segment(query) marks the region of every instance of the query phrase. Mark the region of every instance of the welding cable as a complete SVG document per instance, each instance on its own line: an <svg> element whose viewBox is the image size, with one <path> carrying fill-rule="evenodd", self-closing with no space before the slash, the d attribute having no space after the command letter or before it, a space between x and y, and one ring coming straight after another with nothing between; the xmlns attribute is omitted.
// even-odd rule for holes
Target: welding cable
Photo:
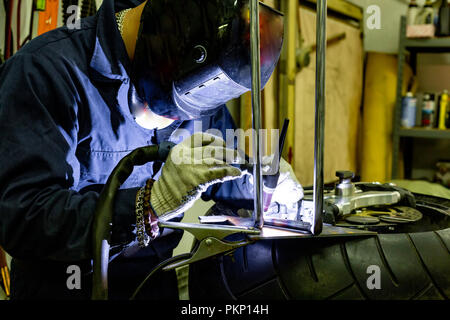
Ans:
<svg viewBox="0 0 450 320"><path fill-rule="evenodd" d="M21 36L20 32L21 14L21 0L18 0L16 15L16 41L17 51L20 49L21 45L20 40Z"/></svg>
<svg viewBox="0 0 450 320"><path fill-rule="evenodd" d="M16 44L17 48L16 51L17 51L27 42L25 41L31 40L32 34L33 14L34 16L33 9L31 13L29 33L22 43L20 40L21 40L21 17L22 1L18 0L16 15Z"/></svg>
<svg viewBox="0 0 450 320"><path fill-rule="evenodd" d="M92 297L93 300L108 300L108 270L111 232L114 199L117 192L120 187L131 174L135 166L139 166L156 160L165 161L171 149L175 144L171 142L162 142L162 144L143 147L136 149L120 160L112 172L99 197L94 215L94 219L92 229L93 270Z"/></svg>
<svg viewBox="0 0 450 320"><path fill-rule="evenodd" d="M83 0L82 3L81 8L81 12L80 17L83 18L94 15L96 11L95 2L92 0Z"/></svg>
<svg viewBox="0 0 450 320"><path fill-rule="evenodd" d="M168 265L172 263L174 263L180 260L191 258L191 253L185 253L167 259L163 261L153 268L143 281L142 281L133 294L130 298L130 300L135 300L136 296L142 288L147 281L158 271Z"/></svg>
<svg viewBox="0 0 450 320"><path fill-rule="evenodd" d="M26 42L32 39L33 35L33 30L34 18L35 4L33 1L32 8L30 18L29 28L29 32L28 34L25 38L20 45L20 48L24 46Z"/></svg>
<svg viewBox="0 0 450 320"><path fill-rule="evenodd" d="M7 11L6 36L5 55L5 60L7 60L11 55L11 42L12 32L11 28L12 20L13 4L13 0L11 0L6 2L7 6Z"/></svg>

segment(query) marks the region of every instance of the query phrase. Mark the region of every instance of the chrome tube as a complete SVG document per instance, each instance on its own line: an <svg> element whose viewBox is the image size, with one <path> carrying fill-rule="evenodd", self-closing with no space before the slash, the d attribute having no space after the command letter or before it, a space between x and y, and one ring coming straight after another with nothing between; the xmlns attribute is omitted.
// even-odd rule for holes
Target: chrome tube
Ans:
<svg viewBox="0 0 450 320"><path fill-rule="evenodd" d="M325 90L326 46L326 28L327 4L327 0L317 0L316 29L316 42L317 46L316 53L315 104L315 130L314 153L314 179L313 194L315 213L315 218L310 230L314 234L320 234L322 227L323 197L324 177L323 169L324 157L324 137L325 115Z"/></svg>
<svg viewBox="0 0 450 320"><path fill-rule="evenodd" d="M251 90L252 104L253 140L253 158L255 162L253 167L254 187L254 211L253 216L255 219L255 227L261 229L263 226L263 195L262 172L261 163L262 159L262 155L260 131L262 122L261 117L261 83L260 60L260 45L259 22L259 0L250 0L250 33L251 67Z"/></svg>

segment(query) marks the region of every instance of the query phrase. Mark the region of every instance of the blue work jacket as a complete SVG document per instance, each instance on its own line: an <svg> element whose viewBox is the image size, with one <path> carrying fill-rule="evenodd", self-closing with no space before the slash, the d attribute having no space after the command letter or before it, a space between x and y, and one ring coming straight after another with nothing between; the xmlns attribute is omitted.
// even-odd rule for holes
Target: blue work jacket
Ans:
<svg viewBox="0 0 450 320"><path fill-rule="evenodd" d="M92 249L91 244L93 215L99 194L116 164L131 151L139 147L155 144L165 140L179 142L173 132L180 127L194 133L193 121L177 121L163 130L149 130L138 126L130 112L127 99L130 86L130 79L127 72L130 62L116 24L113 0L105 0L96 15L82 20L80 29L57 28L32 40L0 67L0 244L12 257L12 298L89 298L92 262ZM119 256L110 265L110 298L128 298L150 269L162 260L170 257L182 234L176 232L160 238L144 249L137 249L135 237L135 199L137 191L149 177L159 178L161 164L149 163L135 169L119 191L115 203L112 234L112 244ZM240 179L212 187L203 195L204 199L245 201L246 179ZM176 283L173 274L159 276L148 291L147 298L177 298ZM224 105L215 115L201 119L202 129L216 128L225 134L225 129L235 126ZM69 265L79 266L83 277L81 289L67 287Z"/></svg>

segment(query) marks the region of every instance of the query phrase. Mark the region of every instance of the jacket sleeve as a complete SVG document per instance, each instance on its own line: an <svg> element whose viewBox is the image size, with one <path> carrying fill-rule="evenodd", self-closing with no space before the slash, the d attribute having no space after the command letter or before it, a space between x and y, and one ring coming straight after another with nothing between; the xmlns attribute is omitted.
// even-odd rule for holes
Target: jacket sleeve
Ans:
<svg viewBox="0 0 450 320"><path fill-rule="evenodd" d="M79 163L75 154L77 144L79 101L75 84L71 81L73 69L63 66L70 63L63 58L52 61L37 54L28 54L19 52L7 61L0 70L0 245L15 258L26 259L46 259L64 261L74 261L91 258L91 230L98 192L92 191L81 194L75 190L79 177ZM134 206L136 189L119 190L113 224L113 233L118 234L119 241L131 241L134 219ZM128 233L124 237L119 234Z"/></svg>

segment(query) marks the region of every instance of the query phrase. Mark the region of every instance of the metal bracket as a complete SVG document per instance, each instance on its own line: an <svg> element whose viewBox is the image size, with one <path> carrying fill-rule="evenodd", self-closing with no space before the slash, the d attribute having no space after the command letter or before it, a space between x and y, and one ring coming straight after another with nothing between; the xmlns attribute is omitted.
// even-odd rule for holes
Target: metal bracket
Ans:
<svg viewBox="0 0 450 320"><path fill-rule="evenodd" d="M363 192L354 194L347 197L332 196L328 198L324 197L326 201L335 205L339 208L339 214L342 215L349 214L353 210L359 208L367 207L376 205L393 204L399 202L401 197L399 192L395 191L372 191L368 192Z"/></svg>

